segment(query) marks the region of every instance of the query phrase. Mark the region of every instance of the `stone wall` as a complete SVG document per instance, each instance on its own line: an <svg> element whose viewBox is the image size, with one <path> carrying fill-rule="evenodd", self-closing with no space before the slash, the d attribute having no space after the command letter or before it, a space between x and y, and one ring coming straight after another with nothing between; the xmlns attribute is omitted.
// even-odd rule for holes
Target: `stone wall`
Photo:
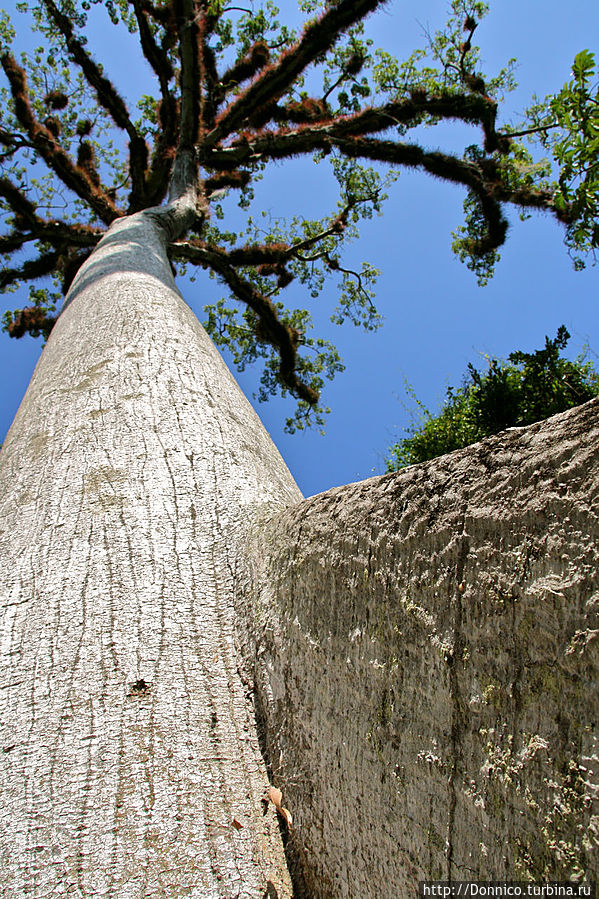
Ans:
<svg viewBox="0 0 599 899"><path fill-rule="evenodd" d="M394 899L417 896L419 879L597 880L599 760L597 742L598 703L599 401L592 402L529 428L513 429L431 462L320 494L275 517L253 537L249 579L240 602L240 619L252 622L242 639L264 725L263 741L273 775L295 820L288 844L304 869L306 896Z"/></svg>

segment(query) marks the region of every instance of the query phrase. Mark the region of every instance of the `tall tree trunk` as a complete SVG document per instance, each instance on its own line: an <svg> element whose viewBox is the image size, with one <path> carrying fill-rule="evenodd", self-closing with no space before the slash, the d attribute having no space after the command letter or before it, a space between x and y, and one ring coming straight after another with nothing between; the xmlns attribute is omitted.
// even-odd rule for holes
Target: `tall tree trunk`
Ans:
<svg viewBox="0 0 599 899"><path fill-rule="evenodd" d="M0 455L0 581L4 610L0 695L2 855L0 873L4 896L153 897L289 897L291 889L274 808L265 813L261 801L268 781L257 738L251 695L238 670L233 632L232 585L239 541L260 509L286 506L301 496L272 442L173 283L160 217L146 212L114 224L75 281Z"/></svg>

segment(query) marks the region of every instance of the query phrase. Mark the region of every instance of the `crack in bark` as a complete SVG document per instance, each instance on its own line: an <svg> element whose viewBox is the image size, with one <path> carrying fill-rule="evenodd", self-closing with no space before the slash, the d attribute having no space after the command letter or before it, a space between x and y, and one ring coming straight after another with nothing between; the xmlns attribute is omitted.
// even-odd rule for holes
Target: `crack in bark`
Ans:
<svg viewBox="0 0 599 899"><path fill-rule="evenodd" d="M447 881L454 880L454 839L453 835L458 797L457 781L461 778L462 756L462 740L464 725L463 699L460 688L460 668L463 664L463 654L466 646L462 631L464 576L470 544L470 538L466 530L466 523L468 519L468 499L466 498L461 517L459 531L460 535L455 572L454 599L453 644L451 655L448 659L449 667L449 685L452 713L450 742L451 760L451 768L448 781L449 799L449 809L447 829Z"/></svg>

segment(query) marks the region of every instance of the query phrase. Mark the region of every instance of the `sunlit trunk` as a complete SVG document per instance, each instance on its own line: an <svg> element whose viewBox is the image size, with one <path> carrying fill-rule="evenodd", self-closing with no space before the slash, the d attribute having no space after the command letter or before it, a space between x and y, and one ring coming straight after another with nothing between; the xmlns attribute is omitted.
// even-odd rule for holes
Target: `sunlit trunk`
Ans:
<svg viewBox="0 0 599 899"><path fill-rule="evenodd" d="M0 692L2 856L0 874L3 896L174 897L290 896L291 890L275 811L261 803L268 782L254 719L251 688L240 676L235 648L232 591L239 542L260 510L285 506L300 499L299 491L266 432L173 283L161 225L153 214L117 221L77 277L0 455L0 581L4 611Z"/></svg>

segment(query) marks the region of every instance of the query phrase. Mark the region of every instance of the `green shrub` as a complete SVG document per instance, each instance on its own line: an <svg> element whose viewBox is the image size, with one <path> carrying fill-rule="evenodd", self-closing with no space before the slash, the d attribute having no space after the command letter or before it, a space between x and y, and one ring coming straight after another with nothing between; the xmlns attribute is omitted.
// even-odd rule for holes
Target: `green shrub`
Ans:
<svg viewBox="0 0 599 899"><path fill-rule="evenodd" d="M554 340L545 337L545 347L533 353L517 351L510 354L507 362L491 358L486 373L481 373L470 363L463 385L456 389L448 387L446 401L438 414L433 415L418 402L424 420L408 430L408 436L390 448L390 456L386 464L387 471L396 470L406 465L422 462L463 447L509 427L527 425L578 405L599 395L599 375L584 353L573 362L560 356L571 335L561 325Z"/></svg>

